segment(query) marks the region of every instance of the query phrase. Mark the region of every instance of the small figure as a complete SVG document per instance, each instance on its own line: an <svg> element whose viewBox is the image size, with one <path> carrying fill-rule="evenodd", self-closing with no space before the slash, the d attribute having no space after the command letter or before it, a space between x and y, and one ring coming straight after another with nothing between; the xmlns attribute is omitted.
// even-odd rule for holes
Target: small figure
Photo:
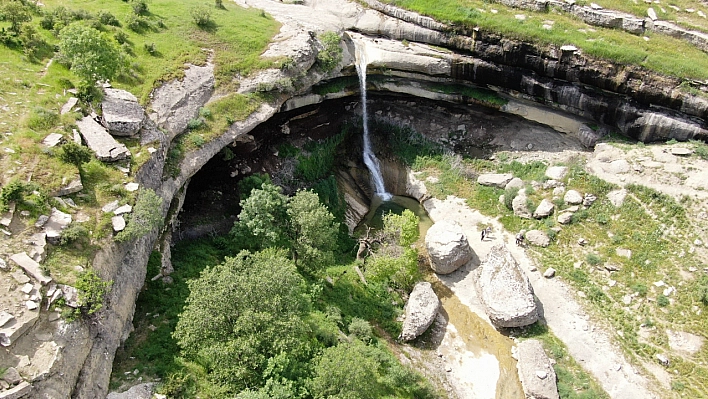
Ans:
<svg viewBox="0 0 708 399"><path fill-rule="evenodd" d="M490 236L492 231L490 226L489 226L482 230L481 235L481 241L484 241L485 238Z"/></svg>
<svg viewBox="0 0 708 399"><path fill-rule="evenodd" d="M521 232L520 232L516 235L516 239L515 239L517 247L518 246L524 246L524 242L525 238L523 233Z"/></svg>

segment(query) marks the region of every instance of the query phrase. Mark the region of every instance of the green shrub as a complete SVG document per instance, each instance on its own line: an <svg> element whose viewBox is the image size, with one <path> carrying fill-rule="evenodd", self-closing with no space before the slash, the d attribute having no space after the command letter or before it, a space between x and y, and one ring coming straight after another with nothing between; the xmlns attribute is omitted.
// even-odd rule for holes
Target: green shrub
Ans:
<svg viewBox="0 0 708 399"><path fill-rule="evenodd" d="M588 253L586 256L586 261L589 265L596 266L602 263L603 262L601 258L596 254L592 253Z"/></svg>
<svg viewBox="0 0 708 399"><path fill-rule="evenodd" d="M10 203L14 202L18 203L23 201L26 194L34 189L34 186L19 179L13 179L0 190L0 212L7 212Z"/></svg>
<svg viewBox="0 0 708 399"><path fill-rule="evenodd" d="M323 48L318 53L316 59L317 64L322 70L327 72L333 70L338 65L341 60L343 50L340 46L340 36L335 32L326 32L319 35L319 39L323 46Z"/></svg>
<svg viewBox="0 0 708 399"><path fill-rule="evenodd" d="M111 13L107 11L99 11L98 15L98 19L102 24L110 26L120 27L120 23L116 17Z"/></svg>
<svg viewBox="0 0 708 399"><path fill-rule="evenodd" d="M507 209L512 210L513 210L513 201L514 199L517 195L520 190L520 188L516 187L510 187L510 188L504 190L504 203Z"/></svg>
<svg viewBox="0 0 708 399"><path fill-rule="evenodd" d="M114 38L118 43L122 45L127 43L128 39L128 35L123 31L121 29L114 34Z"/></svg>
<svg viewBox="0 0 708 399"><path fill-rule="evenodd" d="M80 168L83 164L88 162L92 159L93 155L92 151L88 147L82 146L78 144L73 141L69 141L61 146L60 151L58 155L60 159L64 162L75 165Z"/></svg>
<svg viewBox="0 0 708 399"><path fill-rule="evenodd" d="M148 12L148 8L147 1L145 0L132 0L130 1L132 10L135 15L142 15Z"/></svg>
<svg viewBox="0 0 708 399"><path fill-rule="evenodd" d="M337 148L344 138L344 132L337 135L326 140L320 144L315 142L314 147L309 156L302 155L298 156L298 164L295 171L296 176L301 178L307 182L313 182L326 176L332 169L337 158L336 153Z"/></svg>
<svg viewBox="0 0 708 399"><path fill-rule="evenodd" d="M201 128L204 124L204 120L200 118L193 118L188 121L187 128L190 130L196 130Z"/></svg>
<svg viewBox="0 0 708 399"><path fill-rule="evenodd" d="M198 135L192 135L190 139L193 145L197 147L201 147L205 144L205 140L203 136L200 134L196 134Z"/></svg>
<svg viewBox="0 0 708 399"><path fill-rule="evenodd" d="M648 291L648 287L644 284L642 283L638 283L631 286L631 289L643 297L647 295Z"/></svg>
<svg viewBox="0 0 708 399"><path fill-rule="evenodd" d="M670 300L665 295L661 294L657 297L657 305L660 307L665 307L669 305L670 304Z"/></svg>
<svg viewBox="0 0 708 399"><path fill-rule="evenodd" d="M27 121L27 125L30 129L42 131L43 130L48 130L54 127L59 121L59 116L57 112L40 107L34 107L30 113Z"/></svg>
<svg viewBox="0 0 708 399"><path fill-rule="evenodd" d="M280 144L277 148L278 152L278 157L281 158L288 158L295 157L300 154L300 150L289 142L285 142Z"/></svg>
<svg viewBox="0 0 708 399"><path fill-rule="evenodd" d="M103 280L97 275L93 269L81 273L76 282L76 288L78 291L78 297L79 309L83 315L90 316L102 308L105 295L112 284L112 282Z"/></svg>
<svg viewBox="0 0 708 399"><path fill-rule="evenodd" d="M224 5L223 4L223 0L215 0L215 7L218 9L225 9Z"/></svg>
<svg viewBox="0 0 708 399"><path fill-rule="evenodd" d="M89 237L89 233L88 229L81 224L73 223L61 232L60 243L62 245L67 245L79 241L83 240Z"/></svg>
<svg viewBox="0 0 708 399"><path fill-rule="evenodd" d="M150 189L141 189L138 194L138 197L126 225L126 228L115 236L116 241L121 242L136 239L149 233L155 228L159 227L162 222L162 213L161 208L163 199Z"/></svg>
<svg viewBox="0 0 708 399"><path fill-rule="evenodd" d="M147 53L153 56L154 56L158 54L158 51L154 42L150 42L152 43L144 43L144 49L146 52Z"/></svg>
<svg viewBox="0 0 708 399"><path fill-rule="evenodd" d="M212 115L212 114L209 108L205 107L200 107L198 111L200 117L206 119L210 119Z"/></svg>
<svg viewBox="0 0 708 399"><path fill-rule="evenodd" d="M349 333L358 339L364 342L369 342L373 335L372 328L369 322L361 318L353 317L351 322L348 327Z"/></svg>
<svg viewBox="0 0 708 399"><path fill-rule="evenodd" d="M693 141L696 155L705 160L708 160L708 144L697 141Z"/></svg>
<svg viewBox="0 0 708 399"><path fill-rule="evenodd" d="M211 13L210 9L204 6L197 6L193 8L189 11L193 21L198 27L202 28L206 28L213 24Z"/></svg>

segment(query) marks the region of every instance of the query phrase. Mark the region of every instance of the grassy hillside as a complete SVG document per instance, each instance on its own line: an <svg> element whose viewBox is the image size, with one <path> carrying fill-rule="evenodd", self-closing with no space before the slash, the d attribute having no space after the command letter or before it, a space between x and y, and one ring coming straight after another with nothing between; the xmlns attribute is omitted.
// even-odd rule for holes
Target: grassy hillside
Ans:
<svg viewBox="0 0 708 399"><path fill-rule="evenodd" d="M387 2L458 26L477 27L490 32L500 33L506 37L535 41L539 43L561 45L572 44L578 47L587 55L619 63L639 65L663 74L692 79L708 79L708 58L705 53L684 41L651 32L646 32L646 38L621 31L591 26L569 15L556 12L536 12L507 7L498 3L480 0L392 0ZM698 17L691 20L695 23L700 23L704 30L708 28L708 20ZM634 7L626 6L630 2L622 2L623 6L618 10L637 11ZM606 8L611 9L620 2L608 2ZM525 19L518 19L516 15L524 15ZM637 15L643 17L645 12Z"/></svg>

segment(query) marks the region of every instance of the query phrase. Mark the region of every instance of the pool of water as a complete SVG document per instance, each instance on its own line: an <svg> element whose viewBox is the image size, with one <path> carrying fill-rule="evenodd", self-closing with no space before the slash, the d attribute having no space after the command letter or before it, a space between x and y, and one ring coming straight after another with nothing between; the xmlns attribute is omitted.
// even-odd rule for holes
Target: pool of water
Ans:
<svg viewBox="0 0 708 399"><path fill-rule="evenodd" d="M357 232L361 232L367 227L378 230L383 228L383 217L385 214L392 213L399 215L403 213L406 209L411 210L419 219L419 229L421 240L425 237L428 229L432 226L433 222L421 204L416 200L410 197L402 196L393 196L391 200L383 201L380 197L376 196L370 206L369 212L355 230Z"/></svg>

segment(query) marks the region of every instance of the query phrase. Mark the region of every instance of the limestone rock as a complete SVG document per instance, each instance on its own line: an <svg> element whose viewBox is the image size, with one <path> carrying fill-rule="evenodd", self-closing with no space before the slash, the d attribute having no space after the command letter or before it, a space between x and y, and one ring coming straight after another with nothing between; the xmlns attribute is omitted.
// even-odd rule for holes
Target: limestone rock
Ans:
<svg viewBox="0 0 708 399"><path fill-rule="evenodd" d="M53 207L50 216L48 220L44 226L44 230L46 234L46 238L51 244L56 245L59 243L59 240L64 229L68 227L72 220L72 216L59 210Z"/></svg>
<svg viewBox="0 0 708 399"><path fill-rule="evenodd" d="M18 385L8 390L4 391L0 394L0 399L18 399L24 397L30 393L33 387L27 382L23 381Z"/></svg>
<svg viewBox="0 0 708 399"><path fill-rule="evenodd" d="M525 191L521 190L517 195L512 201L512 209L515 215L523 218L530 219L532 216L527 203L528 198L525 194Z"/></svg>
<svg viewBox="0 0 708 399"><path fill-rule="evenodd" d="M60 111L60 114L63 115L71 111L74 106L78 103L78 98L74 97L70 97L67 102L63 105Z"/></svg>
<svg viewBox="0 0 708 399"><path fill-rule="evenodd" d="M548 235L544 232L539 230L532 230L525 233L525 238L533 245L543 247L547 247L550 243L550 239Z"/></svg>
<svg viewBox="0 0 708 399"><path fill-rule="evenodd" d="M124 90L108 88L104 89L105 94L102 104L102 115L104 124L112 135L119 136L132 136L138 133L143 123L145 116L143 108L139 104L136 97L132 94Z"/></svg>
<svg viewBox="0 0 708 399"><path fill-rule="evenodd" d="M669 346L672 350L688 355L693 355L699 351L704 341L703 337L685 332L680 331L666 330L667 336L668 336Z"/></svg>
<svg viewBox="0 0 708 399"><path fill-rule="evenodd" d="M452 223L448 221L442 220L434 224L428 231L425 238L425 242L432 270L437 273L442 274L448 274L453 272L472 259L473 253L468 241L460 225L456 223Z"/></svg>
<svg viewBox="0 0 708 399"><path fill-rule="evenodd" d="M573 214L572 212L564 212L560 214L559 214L557 218L558 223L563 224L567 224L571 223Z"/></svg>
<svg viewBox="0 0 708 399"><path fill-rule="evenodd" d="M557 180L561 180L566 176L568 169L567 167L563 166L551 166L546 169L545 176L546 176L550 179Z"/></svg>
<svg viewBox="0 0 708 399"><path fill-rule="evenodd" d="M13 315L9 313L4 311L0 311L0 327L2 327L6 324L14 319L14 317Z"/></svg>
<svg viewBox="0 0 708 399"><path fill-rule="evenodd" d="M125 204L115 209L113 212L116 215L120 215L124 214L129 213L132 211L132 206L128 204Z"/></svg>
<svg viewBox="0 0 708 399"><path fill-rule="evenodd" d="M554 210L555 206L552 202L544 198L539 205L533 213L533 217L538 219L546 217L552 214Z"/></svg>
<svg viewBox="0 0 708 399"><path fill-rule="evenodd" d="M499 327L519 327L534 323L538 318L538 314L532 288L528 279L508 249L503 243L494 246L479 267L473 272L477 274L476 288L486 313L494 324Z"/></svg>
<svg viewBox="0 0 708 399"><path fill-rule="evenodd" d="M154 383L143 383L134 386L127 390L121 393L112 392L107 395L106 399L151 399L153 396Z"/></svg>
<svg viewBox="0 0 708 399"><path fill-rule="evenodd" d="M559 399L559 396L556 383L556 375L549 358L546 354L540 341L533 339L520 342L516 348L516 354L518 359L517 368L519 376L526 398L541 399Z"/></svg>
<svg viewBox="0 0 708 399"><path fill-rule="evenodd" d="M574 190L569 190L565 193L564 198L564 202L568 204L573 205L582 204L583 200L583 197L578 191Z"/></svg>
<svg viewBox="0 0 708 399"><path fill-rule="evenodd" d="M624 189L620 189L618 190L614 190L608 193L607 197L610 202L614 207L618 208L622 206L627 195L627 191Z"/></svg>
<svg viewBox="0 0 708 399"><path fill-rule="evenodd" d="M123 216L121 215L116 215L118 216L113 216L111 219L112 225L114 232L119 232L124 230L126 226L126 222Z"/></svg>
<svg viewBox="0 0 708 399"><path fill-rule="evenodd" d="M590 193L586 193L583 199L583 203L582 201L583 206L588 207L589 207L597 200L597 196L594 196L596 195Z"/></svg>
<svg viewBox="0 0 708 399"><path fill-rule="evenodd" d="M513 175L509 173L497 174L499 173L490 173L488 174L483 174L478 177L477 182L478 183L485 186L491 186L501 188L505 188L506 185L513 179Z"/></svg>
<svg viewBox="0 0 708 399"><path fill-rule="evenodd" d="M505 185L505 189L519 188L519 189L523 188L525 184L523 180L517 177L515 177Z"/></svg>
<svg viewBox="0 0 708 399"><path fill-rule="evenodd" d="M115 200L105 205L101 208L104 213L110 213L116 210L119 206L119 201L117 200Z"/></svg>
<svg viewBox="0 0 708 399"><path fill-rule="evenodd" d="M656 13L654 9L650 7L647 10L647 14L652 21L656 21L658 18Z"/></svg>
<svg viewBox="0 0 708 399"><path fill-rule="evenodd" d="M59 133L51 133L42 140L42 144L48 147L54 147L61 143L63 140L63 135Z"/></svg>
<svg viewBox="0 0 708 399"><path fill-rule="evenodd" d="M409 297L405 311L405 319L400 337L404 341L409 341L414 339L426 331L435 319L440 306L440 302L431 285L429 282L419 282L414 288Z"/></svg>
<svg viewBox="0 0 708 399"><path fill-rule="evenodd" d="M78 290L72 286L66 285L58 285L63 295L66 305L77 309L79 305L78 300Z"/></svg>
<svg viewBox="0 0 708 399"><path fill-rule="evenodd" d="M13 386L19 384L23 380L19 373L18 372L14 367L11 367L6 370L2 376L2 380L6 381L9 384Z"/></svg>
<svg viewBox="0 0 708 399"><path fill-rule="evenodd" d="M68 184L64 185L57 190L50 193L50 196L55 197L59 197L79 192L79 191L83 190L83 186L81 178L79 174L77 173L74 179L71 180Z"/></svg>
<svg viewBox="0 0 708 399"><path fill-rule="evenodd" d="M555 276L556 271L554 268L550 267L543 273L543 277L547 278L551 278Z"/></svg>
<svg viewBox="0 0 708 399"><path fill-rule="evenodd" d="M577 136L582 145L588 148L593 148L597 142L602 136L604 132L601 130L594 130L586 125L582 124L578 130Z"/></svg>
<svg viewBox="0 0 708 399"><path fill-rule="evenodd" d="M76 123L79 128L79 130L87 145L95 154L97 158L102 161L111 162L121 160L131 155L126 146L118 142L99 124L88 115Z"/></svg>
<svg viewBox="0 0 708 399"><path fill-rule="evenodd" d="M692 155L694 151L692 149L684 147L674 147L672 148L671 149L671 154L679 156L687 156Z"/></svg>
<svg viewBox="0 0 708 399"><path fill-rule="evenodd" d="M32 259L24 252L18 253L11 256L10 259L14 262L28 274L34 278L35 280L44 285L52 281L52 278L45 275L41 269L40 265Z"/></svg>
<svg viewBox="0 0 708 399"><path fill-rule="evenodd" d="M154 90L152 94L152 102L150 107L156 112L151 116L158 126L167 130L172 138L186 129L188 123L197 113L199 108L206 103L213 93L215 80L214 73L214 66L211 62L203 66L192 65L184 71L184 78L167 83Z"/></svg>

